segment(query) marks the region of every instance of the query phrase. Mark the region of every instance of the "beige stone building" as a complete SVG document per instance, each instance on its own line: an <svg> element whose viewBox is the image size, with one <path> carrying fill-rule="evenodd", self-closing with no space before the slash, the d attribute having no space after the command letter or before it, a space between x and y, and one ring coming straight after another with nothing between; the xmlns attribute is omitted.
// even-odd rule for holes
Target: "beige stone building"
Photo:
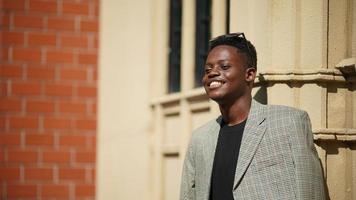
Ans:
<svg viewBox="0 0 356 200"><path fill-rule="evenodd" d="M208 99L199 84L199 69L206 45L208 39L227 32L244 32L247 38L255 44L258 54L258 69L259 75L254 92L254 97L262 103L287 105L307 110L311 118L315 142L324 171L328 194L332 200L347 200L356 199L356 88L355 79L356 37L356 0L213 0L209 1L195 0L101 0L100 22L99 93L97 184L97 199L106 200L112 199L143 200L173 200L178 198L181 169L186 147L193 129L219 114L216 104Z"/></svg>

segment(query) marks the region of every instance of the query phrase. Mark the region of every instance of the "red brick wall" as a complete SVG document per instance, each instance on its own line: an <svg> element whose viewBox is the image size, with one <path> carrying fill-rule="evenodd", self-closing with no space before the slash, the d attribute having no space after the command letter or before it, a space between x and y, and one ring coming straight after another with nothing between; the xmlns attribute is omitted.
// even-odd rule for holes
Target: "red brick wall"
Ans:
<svg viewBox="0 0 356 200"><path fill-rule="evenodd" d="M34 198L41 199L53 198L74 199L88 198L92 200L95 196L95 156L96 132L97 78L98 26L98 0L0 0L0 199Z"/></svg>

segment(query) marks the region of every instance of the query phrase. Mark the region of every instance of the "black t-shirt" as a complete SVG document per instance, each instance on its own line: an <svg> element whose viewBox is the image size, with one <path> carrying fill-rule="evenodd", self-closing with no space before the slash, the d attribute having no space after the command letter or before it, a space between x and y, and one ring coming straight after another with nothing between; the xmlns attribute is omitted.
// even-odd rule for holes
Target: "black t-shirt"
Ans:
<svg viewBox="0 0 356 200"><path fill-rule="evenodd" d="M223 123L219 133L215 154L212 173L211 179L210 196L210 200L234 200L232 193L237 161L243 133L246 122L246 119L245 121L233 126L229 126Z"/></svg>

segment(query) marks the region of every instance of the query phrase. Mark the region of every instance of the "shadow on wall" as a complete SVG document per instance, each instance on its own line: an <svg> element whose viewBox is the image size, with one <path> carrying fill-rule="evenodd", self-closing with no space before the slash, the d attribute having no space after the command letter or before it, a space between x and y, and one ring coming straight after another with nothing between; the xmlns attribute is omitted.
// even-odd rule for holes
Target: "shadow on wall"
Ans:
<svg viewBox="0 0 356 200"><path fill-rule="evenodd" d="M266 104L265 105L268 103L267 92L267 86L266 84L262 84L258 87L260 87L253 97L256 101L262 104ZM264 83L265 81L265 80L262 74L261 75L260 73L258 78L260 83Z"/></svg>
<svg viewBox="0 0 356 200"><path fill-rule="evenodd" d="M331 200L330 198L329 191L326 178L324 175L323 178L324 188L326 200ZM323 166L322 168L322 172L325 176L325 172ZM320 158L319 157L319 162L322 167L322 163Z"/></svg>
<svg viewBox="0 0 356 200"><path fill-rule="evenodd" d="M258 102L262 104L266 104L268 103L267 94L267 86L263 85L262 84L256 93L253 98Z"/></svg>

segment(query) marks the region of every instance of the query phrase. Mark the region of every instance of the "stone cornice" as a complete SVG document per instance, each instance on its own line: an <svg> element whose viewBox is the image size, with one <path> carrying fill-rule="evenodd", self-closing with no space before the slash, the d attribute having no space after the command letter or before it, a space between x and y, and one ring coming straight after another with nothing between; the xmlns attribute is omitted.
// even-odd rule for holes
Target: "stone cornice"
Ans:
<svg viewBox="0 0 356 200"><path fill-rule="evenodd" d="M324 140L331 141L351 141L356 142L356 129L352 128L348 129L349 128L344 128L336 129L328 128L326 129L319 129L313 130L314 136L314 140L321 141L326 141Z"/></svg>
<svg viewBox="0 0 356 200"><path fill-rule="evenodd" d="M345 79L340 71L336 69L329 69L307 70L299 70L295 69L297 70L271 70L261 71L258 75L255 82L257 84L263 84L269 82L311 82L315 83L322 82L345 82Z"/></svg>

